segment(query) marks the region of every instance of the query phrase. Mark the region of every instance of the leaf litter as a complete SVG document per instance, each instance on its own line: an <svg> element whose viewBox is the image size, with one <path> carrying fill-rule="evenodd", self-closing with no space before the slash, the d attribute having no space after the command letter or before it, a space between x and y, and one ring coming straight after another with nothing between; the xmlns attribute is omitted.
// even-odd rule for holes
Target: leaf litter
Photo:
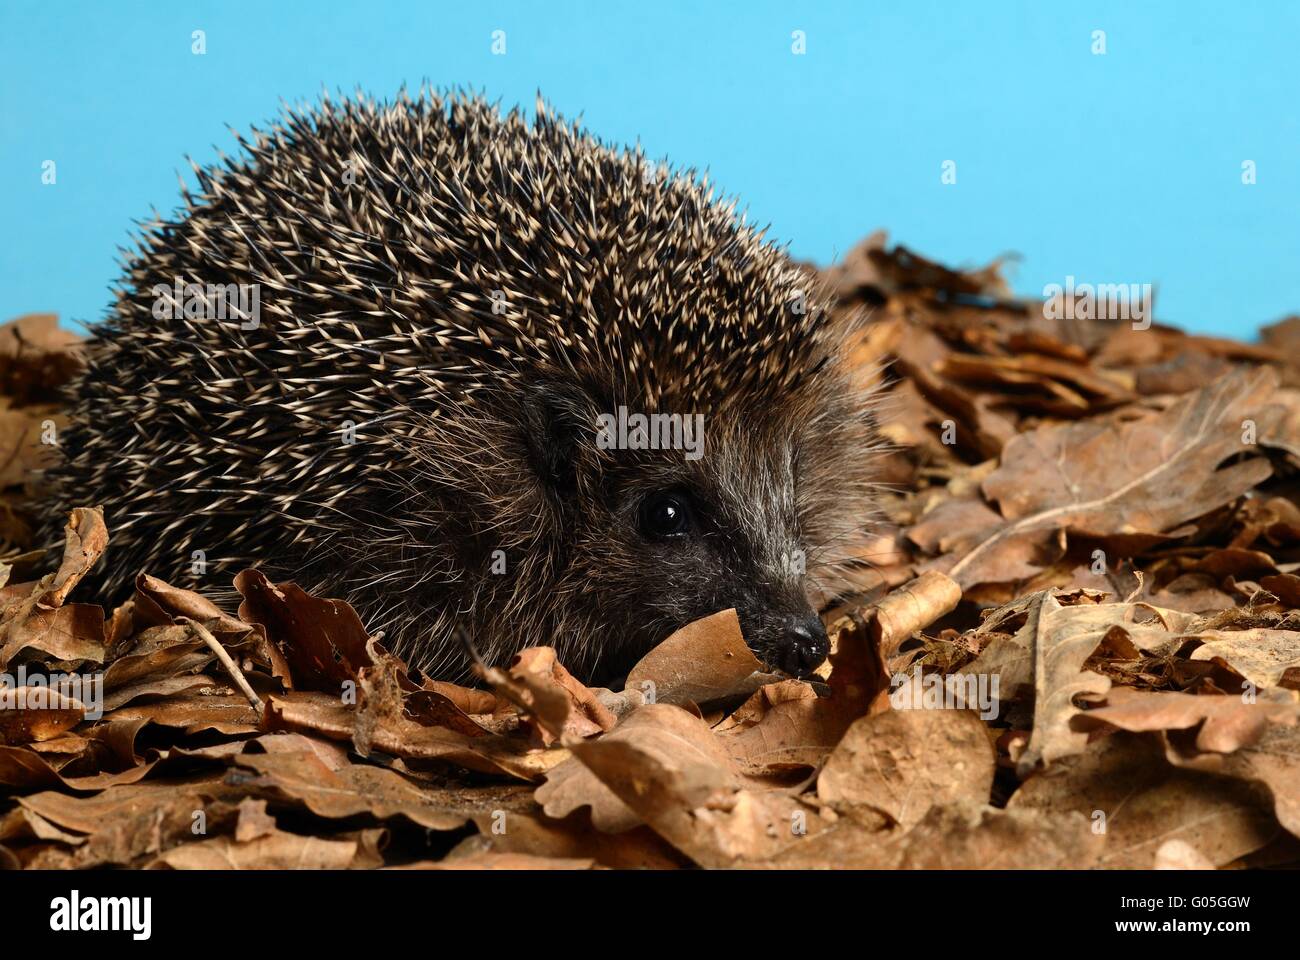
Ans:
<svg viewBox="0 0 1300 960"><path fill-rule="evenodd" d="M667 637L613 690L586 687L540 642L466 687L421 677L389 653L347 604L247 570L234 580L242 600L236 612L138 571L132 599L108 611L77 586L110 546L113 530L93 504L72 511L62 545L33 543L47 425L62 426L57 391L81 369L76 339L43 314L0 326L0 544L0 867L429 869L752 868L1216 868L1297 865L1300 817L1300 317L1282 320L1251 345L1105 319L1062 319L1010 294L999 265L954 271L875 235L815 279L836 296L862 386L885 394L884 517L841 593L823 599L833 652L814 678L797 681L768 668L747 649L734 611L720 611ZM70 673L102 684L71 692L46 681Z"/></svg>

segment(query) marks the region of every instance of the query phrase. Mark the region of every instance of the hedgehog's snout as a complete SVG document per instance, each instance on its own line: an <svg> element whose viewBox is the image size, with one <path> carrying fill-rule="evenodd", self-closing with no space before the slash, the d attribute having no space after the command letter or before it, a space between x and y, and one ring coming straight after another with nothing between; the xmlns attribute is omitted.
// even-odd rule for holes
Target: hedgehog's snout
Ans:
<svg viewBox="0 0 1300 960"><path fill-rule="evenodd" d="M788 618L784 634L778 642L777 663L786 672L799 677L807 676L825 660L829 650L829 640L823 623L814 613Z"/></svg>
<svg viewBox="0 0 1300 960"><path fill-rule="evenodd" d="M758 657L769 665L796 677L807 677L825 660L829 650L829 642L826 630L819 617L810 608L799 612L787 613L749 614L742 610L740 616L742 631L748 644Z"/></svg>

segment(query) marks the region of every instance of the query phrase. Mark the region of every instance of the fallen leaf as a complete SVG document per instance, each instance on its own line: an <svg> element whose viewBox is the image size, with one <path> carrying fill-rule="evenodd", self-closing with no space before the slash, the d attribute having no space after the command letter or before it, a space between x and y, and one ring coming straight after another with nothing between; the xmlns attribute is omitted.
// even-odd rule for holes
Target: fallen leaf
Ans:
<svg viewBox="0 0 1300 960"><path fill-rule="evenodd" d="M1183 749L1181 745L1171 743L1166 752L1170 762L1186 768L1262 783L1271 791L1276 819L1291 835L1300 836L1300 724L1273 723L1267 726L1258 739L1226 754Z"/></svg>
<svg viewBox="0 0 1300 960"><path fill-rule="evenodd" d="M201 842L185 844L160 853L150 866L187 870L225 870L271 869L282 870L320 869L345 869L361 866L357 861L365 852L356 840L331 840L277 831L245 842L226 836L219 836Z"/></svg>
<svg viewBox="0 0 1300 960"><path fill-rule="evenodd" d="M768 855L798 839L800 828L819 829L820 821L797 799L780 793L749 790L720 742L700 719L680 708L664 704L650 704L635 711L610 735L572 745L573 754L616 796L668 842L702 866L719 867Z"/></svg>
<svg viewBox="0 0 1300 960"><path fill-rule="evenodd" d="M906 830L921 821L932 806L961 801L988 802L993 780L995 755L984 723L969 710L893 710L856 721L830 756L817 781L818 798L840 809L862 804L883 812Z"/></svg>
<svg viewBox="0 0 1300 960"><path fill-rule="evenodd" d="M728 609L693 622L678 630L657 646L632 668L626 680L626 688L641 691L649 702L680 704L691 702L703 705L726 699L747 696L764 683L779 679L766 672L745 642L735 609Z"/></svg>
<svg viewBox="0 0 1300 960"><path fill-rule="evenodd" d="M353 609L346 602L312 597L292 582L273 586L258 570L245 570L235 577L235 586L243 598L239 611L239 619L246 623L263 625L271 642L280 650L295 685L304 689L338 693L345 682L354 681L361 669L372 664L367 648L369 635Z"/></svg>
<svg viewBox="0 0 1300 960"><path fill-rule="evenodd" d="M1235 372L1196 392L1158 415L1140 420L1107 424L1094 422L1043 427L1014 437L1003 452L1001 467L983 482L984 495L1000 504L1003 521L993 534L983 530L948 573L965 588L989 579L1008 544L1018 540L1038 541L1058 530L1069 528L1094 535L1112 533L1163 533L1237 498L1267 478L1272 471L1267 459L1256 455L1259 448L1243 441L1242 421L1252 419L1268 424L1278 412L1268 404L1277 376L1266 367L1250 373ZM1247 458L1221 469L1215 469L1233 454L1245 454Z"/></svg>
<svg viewBox="0 0 1300 960"><path fill-rule="evenodd" d="M244 785L262 796L301 803L314 814L329 819L341 819L365 813L381 820L399 816L428 829L451 830L464 826L470 815L445 802L439 791L422 789L390 770L363 764L347 764L332 770L315 752L244 753L235 759L238 767L254 771L258 776Z"/></svg>
<svg viewBox="0 0 1300 960"><path fill-rule="evenodd" d="M1198 750L1219 753L1230 753L1259 739L1272 723L1294 724L1300 716L1300 707L1293 702L1247 701L1239 697L1215 695L1194 695L1177 692L1140 691L1113 686L1107 694L1105 704L1082 713L1075 720L1075 727L1086 730L1102 726L1134 732L1181 730L1198 727L1194 743Z"/></svg>
<svg viewBox="0 0 1300 960"><path fill-rule="evenodd" d="M903 869L1037 869L1089 869L1098 865L1106 848L1106 838L1091 830L1091 821L1081 814L1022 810L1001 810L975 803L933 807L922 821L897 842L897 866Z"/></svg>
<svg viewBox="0 0 1300 960"><path fill-rule="evenodd" d="M1196 636L1205 642L1190 655L1193 661L1215 661L1228 667L1259 688L1279 687L1288 671L1300 671L1300 631L1265 629L1230 631L1210 630L1200 631ZM1294 681L1287 686L1300 686L1300 682Z"/></svg>
<svg viewBox="0 0 1300 960"><path fill-rule="evenodd" d="M1265 846L1277 831L1266 797L1256 788L1240 782L1170 766L1157 739L1119 733L1090 744L1087 750L1029 778L1012 796L1006 809L1056 813L1076 811L1105 833L1106 841L1098 867L1148 869L1168 840L1180 840L1199 850L1218 867Z"/></svg>

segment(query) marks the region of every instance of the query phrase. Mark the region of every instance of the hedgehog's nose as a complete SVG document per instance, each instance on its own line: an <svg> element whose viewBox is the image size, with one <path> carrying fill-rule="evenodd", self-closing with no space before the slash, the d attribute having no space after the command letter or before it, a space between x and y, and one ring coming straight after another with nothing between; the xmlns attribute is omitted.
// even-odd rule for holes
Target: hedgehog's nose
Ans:
<svg viewBox="0 0 1300 960"><path fill-rule="evenodd" d="M786 623L785 630L778 647L776 660L783 671L798 677L807 676L824 661L828 653L829 643L825 628L820 619L811 613L791 617Z"/></svg>

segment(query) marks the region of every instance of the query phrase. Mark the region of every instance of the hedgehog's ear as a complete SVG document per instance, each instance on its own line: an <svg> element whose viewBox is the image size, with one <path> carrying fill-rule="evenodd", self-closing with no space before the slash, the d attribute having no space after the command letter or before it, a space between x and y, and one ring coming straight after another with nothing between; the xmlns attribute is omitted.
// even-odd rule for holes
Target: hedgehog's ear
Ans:
<svg viewBox="0 0 1300 960"><path fill-rule="evenodd" d="M594 405L589 395L580 388L568 383L544 382L532 386L525 395L523 425L531 462L543 483L558 496L567 497L576 492L578 484L578 467L594 429Z"/></svg>

